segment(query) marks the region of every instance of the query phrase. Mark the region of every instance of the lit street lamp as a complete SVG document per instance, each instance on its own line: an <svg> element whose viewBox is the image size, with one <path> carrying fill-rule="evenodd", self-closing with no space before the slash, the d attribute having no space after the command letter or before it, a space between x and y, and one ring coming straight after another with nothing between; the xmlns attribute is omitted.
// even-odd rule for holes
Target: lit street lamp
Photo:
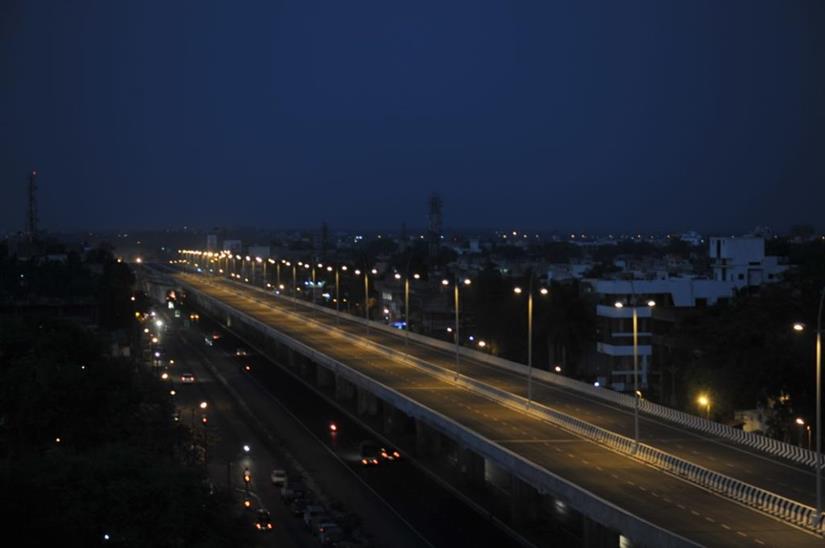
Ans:
<svg viewBox="0 0 825 548"><path fill-rule="evenodd" d="M799 427L799 447L803 447L803 440L804 436L805 422L803 418L799 417L795 418L795 422Z"/></svg>
<svg viewBox="0 0 825 548"><path fill-rule="evenodd" d="M460 335L459 312L460 310L459 287L462 283L466 286L470 286L471 282L470 278L466 278L462 281L457 276L454 283L454 299L455 327L453 333L455 345L455 361L456 367L454 380L458 381L460 374L460 349L459 351ZM450 285L449 280L445 279L440 283L446 287Z"/></svg>
<svg viewBox="0 0 825 548"><path fill-rule="evenodd" d="M532 352L533 346L532 342L533 322L533 276L532 272L529 279L528 292L528 304L527 308L528 316L528 362L527 405L528 409L532 399ZM513 290L516 295L520 295L523 291L522 288L517 286ZM541 295L547 295L549 292L547 288L542 288L539 290Z"/></svg>
<svg viewBox="0 0 825 548"><path fill-rule="evenodd" d="M710 418L711 399L707 395L703 394L696 399L698 404L706 409L706 416L709 421Z"/></svg>
<svg viewBox="0 0 825 548"><path fill-rule="evenodd" d="M638 384L638 310L635 292L633 296L632 317L633 362L634 370L634 433L635 447L638 448L639 442L639 401L641 393ZM615 307L621 309L625 305L620 301L616 301ZM652 300L647 300L647 306L653 308L656 303Z"/></svg>
<svg viewBox="0 0 825 548"><path fill-rule="evenodd" d="M410 291L410 276L408 274L404 276L404 311L405 333L405 345L409 345L410 317L409 299ZM414 273L412 277L417 280L421 278L418 273ZM400 280L402 275L396 272L395 279Z"/></svg>
<svg viewBox="0 0 825 548"><path fill-rule="evenodd" d="M820 292L817 320L815 351L816 396L815 417L815 435L816 455L815 462L816 484L816 512L814 525L818 527L821 523L823 518L822 495L822 469L823 465L822 454L822 440L821 419L822 415L821 400L821 383L822 373L821 369L822 353L822 319L823 305L825 302L825 286ZM803 332L805 328L804 324L796 323L792 328L797 332Z"/></svg>

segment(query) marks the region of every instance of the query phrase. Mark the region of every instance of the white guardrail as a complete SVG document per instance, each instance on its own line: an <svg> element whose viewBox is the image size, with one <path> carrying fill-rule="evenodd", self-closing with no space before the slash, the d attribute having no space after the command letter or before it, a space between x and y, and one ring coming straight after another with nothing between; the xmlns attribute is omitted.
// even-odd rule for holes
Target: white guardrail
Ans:
<svg viewBox="0 0 825 548"><path fill-rule="evenodd" d="M814 468L816 464L816 452L759 434L748 432L667 407L642 398L639 403L640 412L663 419L688 428L713 435L763 452L767 454ZM630 409L634 409L634 398L630 395L599 387L561 375L533 368L533 378L559 386ZM526 376L528 371L525 365L464 347L459 347L459 352L463 356ZM278 295L260 288L246 284L237 284L242 287L249 288L313 309L321 311L333 317L337 315L335 310L283 295ZM455 344L414 333L408 333L410 340L443 350L454 352ZM403 332L379 322L369 321L370 327L401 337ZM341 317L357 323L366 324L366 319L348 314L341 313Z"/></svg>
<svg viewBox="0 0 825 548"><path fill-rule="evenodd" d="M573 433L677 476L702 487L793 524L821 534L825 533L825 519L816 520L816 509L809 506L712 470L705 468L646 444L638 444L632 439L594 425L535 402L531 403L528 411L526 398L486 384L466 376L460 376L458 381L454 381L454 372L414 357L404 352L387 347L368 339L357 337L358 344L378 349L383 352L391 354L411 365L423 369L445 381L459 384L504 405L549 421ZM301 320L330 329L330 325L322 324L311 317L301 316ZM258 324L270 332L280 333L253 319ZM305 303L315 308L325 311L324 307ZM631 397L613 392L616 396L621 396L633 401ZM565 379L586 386L590 385L569 379ZM345 333L351 340L353 334ZM239 311L232 309L237 314L244 314ZM313 349L309 350L314 354L319 354ZM471 350L474 354L485 355ZM501 360L517 366L521 365Z"/></svg>

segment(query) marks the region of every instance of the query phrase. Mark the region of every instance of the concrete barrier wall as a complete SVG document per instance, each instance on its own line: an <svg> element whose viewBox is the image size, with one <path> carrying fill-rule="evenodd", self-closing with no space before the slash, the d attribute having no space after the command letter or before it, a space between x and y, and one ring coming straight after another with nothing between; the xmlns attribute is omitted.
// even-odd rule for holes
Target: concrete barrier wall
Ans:
<svg viewBox="0 0 825 548"><path fill-rule="evenodd" d="M386 347L366 338L358 338L355 343L390 354L413 366L421 368L447 382L454 382L483 395L497 402L549 421L580 436L601 444L623 454L640 460L722 495L799 526L825 533L825 520L815 520L816 509L728 476L702 467L648 445L636 444L634 440L531 401L529 409L525 398L465 376L454 381L454 372L415 358L404 352ZM277 338L285 337L283 334L240 312L212 299L228 312L248 318L259 328ZM298 350L323 365L314 355L325 356L295 340L304 348ZM328 365L336 372L348 367L333 360L337 365ZM320 325L315 319L301 316L301 320ZM613 392L619 396L630 397ZM395 401L387 400L395 405Z"/></svg>

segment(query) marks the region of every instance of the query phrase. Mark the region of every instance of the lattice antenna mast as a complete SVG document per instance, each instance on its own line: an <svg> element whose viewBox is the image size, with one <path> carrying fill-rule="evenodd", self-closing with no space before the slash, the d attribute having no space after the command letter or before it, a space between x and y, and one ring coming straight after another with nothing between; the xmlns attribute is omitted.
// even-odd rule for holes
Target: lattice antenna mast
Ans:
<svg viewBox="0 0 825 548"><path fill-rule="evenodd" d="M443 203L441 198L438 194L434 193L429 198L428 202L429 210L429 254L431 258L437 257L443 228L442 224L443 222L442 213Z"/></svg>
<svg viewBox="0 0 825 548"><path fill-rule="evenodd" d="M38 233L38 219L37 196L37 171L33 170L30 175L28 185L28 205L26 221L26 233L29 240L35 240Z"/></svg>

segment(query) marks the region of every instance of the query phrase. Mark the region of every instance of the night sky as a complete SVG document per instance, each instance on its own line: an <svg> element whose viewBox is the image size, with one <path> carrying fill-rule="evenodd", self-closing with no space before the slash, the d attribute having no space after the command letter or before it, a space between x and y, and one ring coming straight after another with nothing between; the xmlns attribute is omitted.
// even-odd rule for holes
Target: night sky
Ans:
<svg viewBox="0 0 825 548"><path fill-rule="evenodd" d="M426 223L426 195L437 190L445 200L445 227L601 229L748 229L763 223L781 229L803 221L825 229L825 5L821 0L544 0L352 1L1 0L0 9L0 231L22 228L26 174L35 166L40 172L42 224L48 229L241 225L317 228L325 219L333 229L420 227Z"/></svg>

